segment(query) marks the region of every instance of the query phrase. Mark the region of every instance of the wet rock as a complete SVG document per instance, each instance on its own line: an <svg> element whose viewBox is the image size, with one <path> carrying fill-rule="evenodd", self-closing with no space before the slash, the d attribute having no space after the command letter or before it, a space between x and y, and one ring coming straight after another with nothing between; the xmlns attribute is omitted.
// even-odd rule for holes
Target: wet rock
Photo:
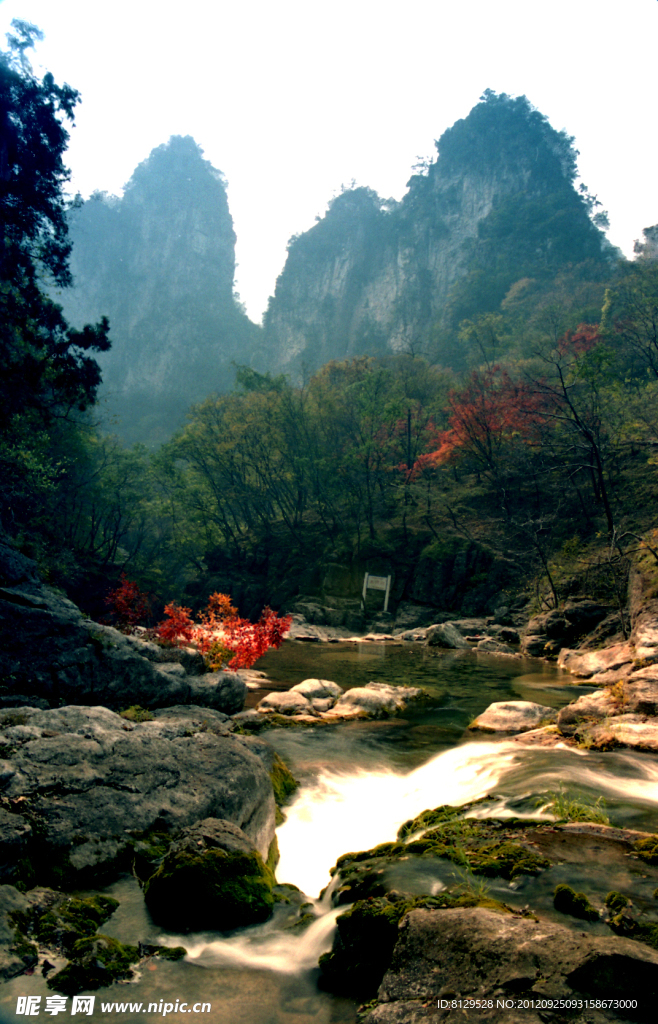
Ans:
<svg viewBox="0 0 658 1024"><path fill-rule="evenodd" d="M424 626L434 621L434 617L436 614L436 609L429 606L422 605L418 605L408 602L402 602L398 607L395 616L395 630L407 630Z"/></svg>
<svg viewBox="0 0 658 1024"><path fill-rule="evenodd" d="M18 813L11 813L4 808L0 808L0 882L10 882L15 879L19 880L29 866L21 863L26 858L33 833L32 827L28 821ZM0 756L3 751L0 746Z"/></svg>
<svg viewBox="0 0 658 1024"><path fill-rule="evenodd" d="M558 667L564 668L579 678L589 678L597 673L617 669L622 666L632 664L635 654L633 647L630 643L623 643L602 650L583 652L564 648L560 653L558 659Z"/></svg>
<svg viewBox="0 0 658 1024"><path fill-rule="evenodd" d="M498 640L491 638L485 638L477 642L476 650L486 653L513 655L516 653L512 647Z"/></svg>
<svg viewBox="0 0 658 1024"><path fill-rule="evenodd" d="M380 718L398 714L403 711L413 702L423 697L423 692L420 688L395 686L383 683L372 682L364 687L356 687L349 690L338 699L331 710L325 713L325 718L337 717L342 718L359 717Z"/></svg>
<svg viewBox="0 0 658 1024"><path fill-rule="evenodd" d="M415 629L411 629L405 630L400 633L395 634L395 639L406 641L425 641L427 630L423 628L417 628Z"/></svg>
<svg viewBox="0 0 658 1024"><path fill-rule="evenodd" d="M558 729L562 735L573 736L577 734L586 726L603 721L618 713L620 702L608 690L602 690L584 695L561 709L558 714L557 719Z"/></svg>
<svg viewBox="0 0 658 1024"><path fill-rule="evenodd" d="M490 732L496 732L517 733L535 729L540 725L556 721L557 714L554 709L531 702L523 701L507 701L493 703L469 725L469 729Z"/></svg>
<svg viewBox="0 0 658 1024"><path fill-rule="evenodd" d="M132 975L132 968L140 959L138 946L125 945L114 938L100 934L81 939L75 943L71 952L71 959L64 968L48 978L47 984L49 988L67 995L73 995L83 991L92 991L112 984L116 982L130 979Z"/></svg>
<svg viewBox="0 0 658 1024"><path fill-rule="evenodd" d="M466 641L459 630L456 625L450 622L435 624L429 627L426 632L426 637L428 645L442 647L450 649L471 649L470 643Z"/></svg>
<svg viewBox="0 0 658 1024"><path fill-rule="evenodd" d="M535 850L535 839L540 827L538 822L515 822L492 819L477 819L466 816L475 804L462 807L444 806L423 812L415 818L404 823L399 830L397 841L380 844L371 850L347 853L341 856L332 870L332 904L336 906L362 899L381 896L386 892L385 879L391 866L398 862L408 862L411 858L444 859L460 866L469 865L469 870L488 877L501 877L511 880L523 875L537 875L549 865L549 860Z"/></svg>
<svg viewBox="0 0 658 1024"><path fill-rule="evenodd" d="M541 634L530 634L525 636L521 640L521 652L526 655L533 657L544 657L547 653L546 647L549 642L548 636Z"/></svg>
<svg viewBox="0 0 658 1024"><path fill-rule="evenodd" d="M150 708L189 702L208 705L229 713L242 709L246 692L245 683L234 673L200 674L204 666L200 654L192 649L165 648L134 636L126 636L114 628L87 620L73 603L49 588L34 582L24 582L17 586L0 588L0 672L9 687L9 695L32 695L52 706L63 702L92 705L101 704L116 709L136 704Z"/></svg>
<svg viewBox="0 0 658 1024"><path fill-rule="evenodd" d="M258 710L262 712L273 712L284 715L313 714L312 703L302 693L291 691L273 692L269 694L260 701L257 706Z"/></svg>
<svg viewBox="0 0 658 1024"><path fill-rule="evenodd" d="M579 633L589 632L608 614L609 608L591 600L572 600L565 603L562 613L564 618L575 631Z"/></svg>
<svg viewBox="0 0 658 1024"><path fill-rule="evenodd" d="M502 627L498 633L498 639L506 643L516 645L520 644L520 636L517 630L509 627Z"/></svg>
<svg viewBox="0 0 658 1024"><path fill-rule="evenodd" d="M463 1010L449 1008L451 998L493 999L493 1007L477 1009L477 1020L501 1021L500 1008L496 1008L496 998L510 997L621 999L636 998L641 1008L639 1020L651 1021L658 992L658 953L628 939L582 935L558 924L492 912L484 908L436 910L414 909L402 919L392 961L378 992L379 1005L364 1018L368 1024L390 1024L437 1018L437 1001L447 997L448 1005L438 1020L464 1020ZM539 1022L540 1017L529 1008L516 1017L505 1011L505 1020ZM589 1015L578 1013L573 1020L593 1020ZM432 1009L423 1016L422 1005Z"/></svg>
<svg viewBox="0 0 658 1024"><path fill-rule="evenodd" d="M266 920L272 914L274 876L253 844L241 829L230 821L208 818L187 830L173 843L158 870L147 882L144 889L145 900L155 921L170 928L189 930L225 930Z"/></svg>
<svg viewBox="0 0 658 1024"><path fill-rule="evenodd" d="M307 700L312 700L318 698L339 698L343 692L343 688L333 681L320 679L309 678L292 687L289 692L302 694Z"/></svg>
<svg viewBox="0 0 658 1024"><path fill-rule="evenodd" d="M7 980L21 973L37 962L37 948L25 935L25 923L31 909L30 903L26 896L10 885L0 885L0 980Z"/></svg>
<svg viewBox="0 0 658 1024"><path fill-rule="evenodd" d="M625 684L623 688L623 702L625 711L647 715L658 716L658 667L654 669L644 669L634 674Z"/></svg>
<svg viewBox="0 0 658 1024"><path fill-rule="evenodd" d="M550 639L557 640L562 640L570 633L570 624L561 612L555 609L544 614L533 617L528 623L527 629L528 634L535 635L544 635Z"/></svg>
<svg viewBox="0 0 658 1024"><path fill-rule="evenodd" d="M587 744L600 749L606 749L616 746L621 746L643 751L658 752L658 720L641 715L623 714L610 719L602 723L593 725L587 731Z"/></svg>
<svg viewBox="0 0 658 1024"><path fill-rule="evenodd" d="M487 632L487 620L483 618L480 617L476 618L471 618L451 619L450 623L464 636L471 634L477 635Z"/></svg>
<svg viewBox="0 0 658 1024"><path fill-rule="evenodd" d="M38 840L27 844L36 879L77 887L113 877L130 865L133 837L154 829L170 833L209 815L225 818L240 826L265 857L274 833L274 803L269 776L259 757L239 737L219 734L197 711L189 718L173 713L137 725L104 708L66 707L56 710L20 709L26 723L0 729L0 739L9 745L2 767L3 794L32 826L38 821ZM0 849L0 861L8 859L8 852Z"/></svg>
<svg viewBox="0 0 658 1024"><path fill-rule="evenodd" d="M306 642L321 642L333 639L347 639L351 637L351 630L343 626L327 626L311 623L301 614L297 613L292 615L292 623L286 636L290 639Z"/></svg>
<svg viewBox="0 0 658 1024"><path fill-rule="evenodd" d="M568 884L560 884L555 889L553 903L557 911L583 920L594 921L600 919L597 911L591 904L585 893L575 891Z"/></svg>

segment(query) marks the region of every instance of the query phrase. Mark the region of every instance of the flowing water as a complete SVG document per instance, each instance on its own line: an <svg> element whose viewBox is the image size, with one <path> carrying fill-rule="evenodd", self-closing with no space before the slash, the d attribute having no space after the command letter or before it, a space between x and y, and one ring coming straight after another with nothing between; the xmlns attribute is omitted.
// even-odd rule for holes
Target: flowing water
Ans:
<svg viewBox="0 0 658 1024"><path fill-rule="evenodd" d="M588 689L574 684L572 677L545 663L416 647L378 644L306 644L288 641L279 652L269 652L257 666L269 673L269 689L284 689L308 677L332 679L346 688L373 680L423 686L431 699L401 719L347 723L311 729L276 729L265 734L302 782L277 833L281 854L277 880L296 884L308 897L317 919L301 934L286 928L286 908L279 905L272 921L228 934L164 935L150 923L139 889L133 879L123 879L109 889L122 903L103 930L125 942L158 941L188 948L185 962L150 962L134 983L114 986L97 994L94 1019L116 1020L117 1010L101 1012L100 1003L125 1002L121 1020L135 1022L163 1015L161 1009L148 1014L147 1004L173 1004L167 1016L174 1021L189 1020L190 1009L176 1012L176 1000L212 1004L201 1019L238 1024L353 1024L356 1004L317 990L318 956L330 947L336 914L319 894L330 880L329 870L341 854L394 839L400 824L425 809L447 803L462 804L491 794L492 798L476 810L481 816L536 816L547 796L564 784L572 794L592 801L602 794L614 825L658 831L658 759L630 752L588 752L565 747L547 748L510 740L474 739L464 731L471 720L493 701L523 699L558 708ZM562 881L598 889L623 888L640 901L649 900L657 881L631 874L628 861L599 841L586 853L580 839L577 847L560 849L560 863L547 870L541 892L536 879L524 877L512 883L492 879L492 893L512 904L529 904L549 916L554 913L544 891ZM412 858L390 868L389 886L412 892L437 892L454 881L455 865ZM13 1017L17 995L48 994L43 980L37 973L6 984L0 1006ZM252 706L267 689L250 695ZM127 1008L141 1001L142 1011Z"/></svg>

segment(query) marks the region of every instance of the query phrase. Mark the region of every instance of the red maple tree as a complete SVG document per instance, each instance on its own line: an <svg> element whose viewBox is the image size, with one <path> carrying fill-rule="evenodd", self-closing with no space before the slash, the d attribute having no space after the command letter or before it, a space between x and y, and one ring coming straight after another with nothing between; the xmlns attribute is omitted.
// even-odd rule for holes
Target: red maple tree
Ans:
<svg viewBox="0 0 658 1024"><path fill-rule="evenodd" d="M233 670L251 667L270 647L279 648L293 620L288 616L280 617L268 607L264 609L258 621L254 623L239 616L228 595L216 593L209 598L207 609L201 614L199 623L193 620L190 609L172 603L165 607L166 619L156 627L156 635L160 639L178 646L193 645L199 649L211 669L220 669L228 660L228 667Z"/></svg>
<svg viewBox="0 0 658 1024"><path fill-rule="evenodd" d="M442 464L462 455L468 455L485 468L494 469L497 463L500 451L505 443L516 437L528 442L532 441L542 420L543 397L531 385L512 379L507 371L498 366L483 371L473 370L465 387L459 390L453 389L448 396L449 428L436 433L433 439L434 450L418 457L414 468L416 473L426 467Z"/></svg>

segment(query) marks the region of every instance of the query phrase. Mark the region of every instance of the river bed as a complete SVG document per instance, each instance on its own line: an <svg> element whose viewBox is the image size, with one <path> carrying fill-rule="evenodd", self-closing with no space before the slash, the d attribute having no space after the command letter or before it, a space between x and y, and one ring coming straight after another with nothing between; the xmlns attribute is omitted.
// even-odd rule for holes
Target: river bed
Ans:
<svg viewBox="0 0 658 1024"><path fill-rule="evenodd" d="M167 935L150 923L137 882L124 878L108 889L122 904L102 930L124 942L149 941L186 945L189 958L177 963L150 961L135 981L96 992L94 1019L138 1022L161 1016L165 1003L173 1004L166 1017L177 1022L197 1018L230 1024L353 1024L357 1004L318 990L317 957L330 947L336 911L318 896L330 880L329 869L341 854L394 839L399 825L423 810L446 803L461 804L489 795L494 798L476 809L478 814L492 816L534 816L561 784L591 802L602 794L613 825L658 831L658 761L652 756L620 751L607 753L526 745L510 739L473 738L464 729L493 701L523 699L558 708L587 690L557 668L537 661L426 648L418 645L358 644L307 644L292 641L266 655L256 666L268 673L269 685L251 695L252 706L269 689L285 689L307 677L331 678L345 688L374 681L423 686L430 701L401 719L353 722L308 729L275 729L263 734L288 763L301 784L278 831L281 858L277 872L278 881L296 884L310 899L318 918L303 933L281 930L283 907L265 924L226 934ZM639 899L649 898L650 880L629 877L629 863L602 852L599 844L588 859L579 854L550 869L552 885L562 881L610 888L634 885ZM388 884L412 892L438 892L454 878L454 865L412 859L393 870ZM549 916L555 912L531 877L514 883L492 880L493 893L513 904L529 903ZM13 1020L17 995L51 995L39 973L14 979L3 987L0 1006ZM125 1009L100 1009L113 1003L125 1003ZM211 1010L191 1009L209 1003ZM149 1002L160 1008L148 1013Z"/></svg>

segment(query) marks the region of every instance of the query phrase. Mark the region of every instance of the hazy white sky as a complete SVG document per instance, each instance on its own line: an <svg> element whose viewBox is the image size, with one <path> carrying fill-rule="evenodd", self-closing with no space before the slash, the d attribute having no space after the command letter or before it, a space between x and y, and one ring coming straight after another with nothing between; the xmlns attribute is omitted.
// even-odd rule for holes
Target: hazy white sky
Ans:
<svg viewBox="0 0 658 1024"><path fill-rule="evenodd" d="M556 129L566 128L576 139L581 177L610 213L610 239L628 254L644 227L658 222L655 55L658 42L658 1L652 0L401 0L188 0L184 4L157 0L0 0L0 42L15 17L35 23L46 34L32 58L36 70L46 69L82 92L68 157L74 175L73 186L86 196L96 188L118 193L138 163L173 134L191 134L228 180L230 205L238 238L238 289L252 317L258 320L282 267L288 237L311 226L343 182L368 185L384 196L402 197L416 157L434 155L433 141L457 119L465 116L486 88L515 95L525 93Z"/></svg>

